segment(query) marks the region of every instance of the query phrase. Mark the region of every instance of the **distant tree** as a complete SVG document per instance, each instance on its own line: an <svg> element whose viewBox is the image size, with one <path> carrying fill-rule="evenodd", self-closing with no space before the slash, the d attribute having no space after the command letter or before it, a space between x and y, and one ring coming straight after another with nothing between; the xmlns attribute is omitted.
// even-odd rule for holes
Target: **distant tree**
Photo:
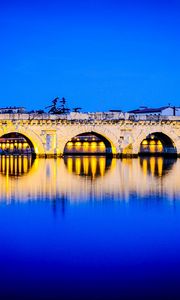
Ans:
<svg viewBox="0 0 180 300"><path fill-rule="evenodd" d="M66 105L67 102L65 98L63 96L61 100L59 100L59 97L56 97L53 101L52 99L52 103L51 105L46 107L46 109L49 108L49 109L48 113L55 114L66 114L70 112L70 110ZM58 104L58 99L60 103L59 107L57 104Z"/></svg>
<svg viewBox="0 0 180 300"><path fill-rule="evenodd" d="M81 112L79 111L83 108L79 107L75 107L74 109L73 107L73 112Z"/></svg>
<svg viewBox="0 0 180 300"><path fill-rule="evenodd" d="M58 113L57 103L59 98L60 97L56 97L56 98L52 100L52 105L45 107L47 108L45 109L50 108L48 112L49 113L55 114Z"/></svg>

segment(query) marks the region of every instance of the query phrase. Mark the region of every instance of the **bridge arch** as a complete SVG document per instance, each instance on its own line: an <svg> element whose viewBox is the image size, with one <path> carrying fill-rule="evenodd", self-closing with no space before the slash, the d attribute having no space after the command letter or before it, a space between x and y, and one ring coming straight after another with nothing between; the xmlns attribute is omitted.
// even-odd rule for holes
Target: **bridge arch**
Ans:
<svg viewBox="0 0 180 300"><path fill-rule="evenodd" d="M64 139L62 147L62 153L65 154L66 152L67 143L72 141L73 139L77 137L79 138L82 136L89 135L93 135L103 142L105 144L106 150L107 148L106 154L111 154L113 155L117 153L117 151L116 138L110 133L112 132L106 132L99 130L93 129L89 130L89 128L85 129L82 129L71 132L71 134L70 134Z"/></svg>
<svg viewBox="0 0 180 300"><path fill-rule="evenodd" d="M157 130L159 128L154 128L155 130L152 130L146 131L139 135L136 140L135 144L133 144L133 152L136 154L143 154L141 153L148 154L171 154L175 155L178 151L176 143L178 137L171 132L168 132L164 130Z"/></svg>
<svg viewBox="0 0 180 300"><path fill-rule="evenodd" d="M34 131L22 128L17 128L13 126L11 127L5 128L0 130L0 137L6 136L10 134L15 133L19 134L26 138L33 147L34 151L34 154L38 156L41 155L45 155L45 151L43 143L40 137Z"/></svg>

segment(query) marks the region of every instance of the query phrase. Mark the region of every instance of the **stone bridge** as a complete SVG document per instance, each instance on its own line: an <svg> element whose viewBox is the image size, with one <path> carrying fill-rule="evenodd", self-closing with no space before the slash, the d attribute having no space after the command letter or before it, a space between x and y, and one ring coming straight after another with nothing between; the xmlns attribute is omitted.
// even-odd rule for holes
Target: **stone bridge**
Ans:
<svg viewBox="0 0 180 300"><path fill-rule="evenodd" d="M90 132L100 135L108 141L110 142L113 156L116 157L137 156L139 151L141 142L150 134L155 133L162 133L170 138L175 148L178 156L180 153L180 117L157 118L159 120L151 120L144 118L144 120L130 120L125 114L122 116L97 117L96 114L90 116L86 114L71 115L69 116L65 115L33 114L0 114L0 137L6 134L16 132L21 134L30 140L38 157L50 157L63 156L65 145L72 138L80 134Z"/></svg>

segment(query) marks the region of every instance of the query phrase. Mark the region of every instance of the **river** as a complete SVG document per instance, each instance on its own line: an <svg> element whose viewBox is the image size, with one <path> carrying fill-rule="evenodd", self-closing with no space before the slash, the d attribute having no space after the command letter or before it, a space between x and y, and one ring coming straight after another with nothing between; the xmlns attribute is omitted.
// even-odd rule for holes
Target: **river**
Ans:
<svg viewBox="0 0 180 300"><path fill-rule="evenodd" d="M30 157L0 156L0 299L129 299L180 299L179 283L180 279L180 159L164 159L160 157L129 159L112 159L101 156L94 156L66 157L62 159L34 159Z"/></svg>

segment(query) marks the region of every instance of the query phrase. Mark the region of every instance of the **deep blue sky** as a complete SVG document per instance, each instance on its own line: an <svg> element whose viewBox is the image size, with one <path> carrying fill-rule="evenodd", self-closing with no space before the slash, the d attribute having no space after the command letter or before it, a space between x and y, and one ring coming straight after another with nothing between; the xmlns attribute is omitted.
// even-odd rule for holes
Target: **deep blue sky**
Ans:
<svg viewBox="0 0 180 300"><path fill-rule="evenodd" d="M0 106L22 105L30 109L44 108L56 96L67 98L70 107L82 106L84 111L89 111L115 109L121 109L125 110L135 108L140 105L159 106L169 104L180 105L180 6L179 1L135 1L107 0L99 1L61 1L52 0L47 2L37 0L36 3L32 1L16 1L0 2L0 83Z"/></svg>

